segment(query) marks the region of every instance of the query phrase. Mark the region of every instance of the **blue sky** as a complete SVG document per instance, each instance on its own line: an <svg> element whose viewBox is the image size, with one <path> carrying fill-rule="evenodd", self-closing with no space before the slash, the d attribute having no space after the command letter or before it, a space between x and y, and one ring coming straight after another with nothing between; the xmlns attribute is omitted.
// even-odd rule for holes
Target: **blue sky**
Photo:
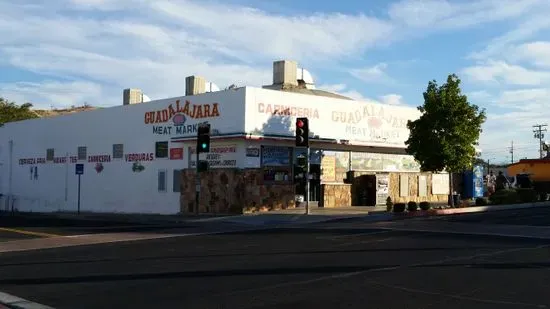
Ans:
<svg viewBox="0 0 550 309"><path fill-rule="evenodd" d="M258 86L271 82L271 61L281 59L293 59L313 74L318 87L351 96L357 99L415 106L422 104L422 94L429 80L443 82L449 73L457 73L471 102L487 109L488 117L480 143L485 158L495 161L510 161L509 145L514 140L516 158L537 156L537 141L533 138L532 125L546 122L550 116L550 2L546 0L465 0L459 1L425 0L377 1L199 0L160 1L134 0L5 0L0 3L0 95L18 102L30 101L40 108L71 106L85 103L100 106L119 105L121 98L121 89L129 87L140 87L153 99L180 95L184 92L185 76L199 74L222 87L232 84Z"/></svg>

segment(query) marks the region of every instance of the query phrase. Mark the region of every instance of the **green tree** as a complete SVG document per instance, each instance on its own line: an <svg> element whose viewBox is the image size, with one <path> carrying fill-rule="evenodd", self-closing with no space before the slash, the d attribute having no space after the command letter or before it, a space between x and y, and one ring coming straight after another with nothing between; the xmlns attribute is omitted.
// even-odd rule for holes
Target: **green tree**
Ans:
<svg viewBox="0 0 550 309"><path fill-rule="evenodd" d="M407 126L411 132L406 144L408 153L414 156L419 163L422 171L439 172L444 170L449 172L451 195L453 191L452 173L462 172L472 167L476 154L475 147L482 131L481 127L486 119L485 109L480 110L478 106L469 103L467 96L461 93L460 80L456 74L449 75L445 84L439 86L435 80L429 82L426 90L423 94L424 104L418 108L422 115L416 120L408 122ZM453 199L451 198L451 206L453 206Z"/></svg>
<svg viewBox="0 0 550 309"><path fill-rule="evenodd" d="M0 126L6 123L10 122L23 120L36 118L40 117L36 113L31 110L32 104L30 103L25 103L18 106L15 102L10 102L1 97L0 98Z"/></svg>

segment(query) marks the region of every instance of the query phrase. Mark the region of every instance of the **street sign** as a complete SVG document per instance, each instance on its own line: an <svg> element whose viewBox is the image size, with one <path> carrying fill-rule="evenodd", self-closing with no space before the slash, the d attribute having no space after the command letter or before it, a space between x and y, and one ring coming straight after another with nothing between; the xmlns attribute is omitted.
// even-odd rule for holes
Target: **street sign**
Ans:
<svg viewBox="0 0 550 309"><path fill-rule="evenodd" d="M75 174L78 175L83 175L84 173L84 164L76 164L75 167Z"/></svg>

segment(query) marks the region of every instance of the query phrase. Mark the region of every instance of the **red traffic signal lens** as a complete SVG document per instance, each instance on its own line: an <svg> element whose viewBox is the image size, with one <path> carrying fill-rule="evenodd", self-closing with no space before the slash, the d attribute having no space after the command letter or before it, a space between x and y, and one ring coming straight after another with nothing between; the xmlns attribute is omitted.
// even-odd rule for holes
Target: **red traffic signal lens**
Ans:
<svg viewBox="0 0 550 309"><path fill-rule="evenodd" d="M304 122L302 120L298 120L296 123L296 126L300 128L302 128L304 126Z"/></svg>

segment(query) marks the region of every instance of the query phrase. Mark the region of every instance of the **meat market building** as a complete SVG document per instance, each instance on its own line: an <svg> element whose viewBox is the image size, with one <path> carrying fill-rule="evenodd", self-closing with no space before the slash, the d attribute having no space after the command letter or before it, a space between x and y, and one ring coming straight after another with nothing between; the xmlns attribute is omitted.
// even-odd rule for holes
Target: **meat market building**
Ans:
<svg viewBox="0 0 550 309"><path fill-rule="evenodd" d="M0 128L0 180L1 206L26 211L76 211L77 187L76 164L84 164L84 173L81 177L81 211L172 214L193 212L195 205L196 136L198 124L206 122L211 125L212 132L210 153L200 155L200 159L209 161L209 170L201 174L201 189L200 212L220 213L278 209L295 207L296 195L306 195L305 187L294 184L297 157L305 151L294 147L295 117L308 117L310 129L310 202L322 207L365 206L384 205L388 195L395 202L421 201L446 202L449 191L448 174L421 173L415 160L405 153L405 141L408 137L407 121L419 117L416 108L358 101L336 94L316 89L309 73L290 61L278 61L273 64L273 84L262 87L232 87L222 91L198 76L187 77L185 96L143 102L140 98L132 102L135 89L125 89L123 105L61 116L8 123Z"/></svg>

